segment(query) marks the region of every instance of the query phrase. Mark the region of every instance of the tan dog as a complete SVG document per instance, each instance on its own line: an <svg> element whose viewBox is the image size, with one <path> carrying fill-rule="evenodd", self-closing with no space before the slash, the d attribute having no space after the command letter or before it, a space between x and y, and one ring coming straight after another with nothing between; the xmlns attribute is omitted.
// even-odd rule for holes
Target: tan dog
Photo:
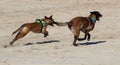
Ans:
<svg viewBox="0 0 120 65"><path fill-rule="evenodd" d="M33 22L33 23L25 23L25 24L23 24L22 26L15 31L15 32L13 32L13 34L17 33L16 37L13 39L12 42L10 42L10 45L13 45L14 42L17 41L18 39L23 38L26 34L28 34L28 32L30 32L30 31L34 33L43 33L44 34L44 37L48 36L48 31L46 30L48 25L50 25L53 26L54 21L53 19L52 16L48 17L45 16L45 18L44 19L36 19L36 22ZM37 21L38 21L38 22ZM18 33L17 33L18 32Z"/></svg>
<svg viewBox="0 0 120 65"><path fill-rule="evenodd" d="M63 26L68 25L69 29L73 32L74 36L74 38L73 45L75 46L79 45L77 44L76 43L77 40L81 41L82 40L86 40L86 38L89 42L90 38L90 33L89 32L93 30L95 25L96 21L99 21L99 18L102 17L102 13L101 15L98 11L94 11L89 13L91 14L87 17L77 17L73 18L70 22L60 23L62 22L55 22L53 23L59 26ZM80 34L80 31L84 32L85 34L84 38L78 38Z"/></svg>
<svg viewBox="0 0 120 65"><path fill-rule="evenodd" d="M91 14L87 17L77 17L73 18L69 23L68 21L68 26L71 31L72 31L74 35L74 39L73 44L75 46L79 45L77 44L76 43L77 40L81 41L82 40L86 40L86 38L89 42L90 38L90 33L89 32L93 30L95 25L96 21L99 21L99 18L102 17L102 13L101 15L98 11L94 11L89 13ZM80 34L80 31L84 32L85 34L84 38L78 38Z"/></svg>

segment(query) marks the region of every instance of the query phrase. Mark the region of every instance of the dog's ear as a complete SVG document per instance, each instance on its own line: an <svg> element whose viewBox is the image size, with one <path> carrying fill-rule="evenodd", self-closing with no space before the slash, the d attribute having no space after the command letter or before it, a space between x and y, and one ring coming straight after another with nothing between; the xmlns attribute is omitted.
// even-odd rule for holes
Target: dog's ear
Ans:
<svg viewBox="0 0 120 65"><path fill-rule="evenodd" d="M52 20L53 15L52 15L48 18L51 18Z"/></svg>
<svg viewBox="0 0 120 65"><path fill-rule="evenodd" d="M44 16L45 19L49 17L45 16Z"/></svg>
<svg viewBox="0 0 120 65"><path fill-rule="evenodd" d="M90 12L90 14L93 14L93 12Z"/></svg>
<svg viewBox="0 0 120 65"><path fill-rule="evenodd" d="M100 14L99 11L93 11L89 13L94 14L96 14L94 15Z"/></svg>
<svg viewBox="0 0 120 65"><path fill-rule="evenodd" d="M96 11L93 11L89 13L94 14L95 14Z"/></svg>

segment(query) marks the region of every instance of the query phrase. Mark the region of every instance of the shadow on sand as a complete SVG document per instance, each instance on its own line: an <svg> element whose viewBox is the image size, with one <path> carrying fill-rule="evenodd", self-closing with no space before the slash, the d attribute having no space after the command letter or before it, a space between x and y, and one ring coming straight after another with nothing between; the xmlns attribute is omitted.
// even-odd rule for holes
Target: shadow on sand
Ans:
<svg viewBox="0 0 120 65"><path fill-rule="evenodd" d="M59 40L49 40L51 41L46 41L33 43L28 43L24 45L27 45L38 44L45 44L49 43L60 42Z"/></svg>
<svg viewBox="0 0 120 65"><path fill-rule="evenodd" d="M97 41L95 42L90 42L80 43L77 44L81 45L93 45L94 44L105 43L107 41Z"/></svg>

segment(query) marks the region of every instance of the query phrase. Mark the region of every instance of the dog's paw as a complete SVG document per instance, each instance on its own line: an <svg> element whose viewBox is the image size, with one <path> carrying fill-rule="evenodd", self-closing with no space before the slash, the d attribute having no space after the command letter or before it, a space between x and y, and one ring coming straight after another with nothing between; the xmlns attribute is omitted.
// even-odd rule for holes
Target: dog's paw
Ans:
<svg viewBox="0 0 120 65"><path fill-rule="evenodd" d="M82 41L86 39L84 38L79 38L78 41Z"/></svg>
<svg viewBox="0 0 120 65"><path fill-rule="evenodd" d="M73 44L74 46L78 46L78 44Z"/></svg>
<svg viewBox="0 0 120 65"><path fill-rule="evenodd" d="M50 34L44 34L44 37L46 37Z"/></svg>

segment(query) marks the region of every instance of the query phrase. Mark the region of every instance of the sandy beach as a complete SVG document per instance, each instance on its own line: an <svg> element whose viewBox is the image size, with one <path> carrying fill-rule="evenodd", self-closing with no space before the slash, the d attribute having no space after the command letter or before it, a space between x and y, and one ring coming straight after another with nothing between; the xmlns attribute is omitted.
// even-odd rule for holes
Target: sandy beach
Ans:
<svg viewBox="0 0 120 65"><path fill-rule="evenodd" d="M0 3L0 65L120 65L120 20L119 22L120 16L120 0L69 0L18 0L1 0ZM31 32L24 37L25 38L20 39L14 43L14 45L10 47L4 48L4 46L9 44L15 36L11 34L24 23L33 22L38 18L44 18L44 16L48 16L53 15L53 19L56 21L61 22L68 22L73 18L79 16L88 16L90 11L94 11L95 10L100 11L103 16L100 20L96 22L95 28L94 30L90 32L91 36L91 40L89 41L77 41L80 47L76 47L72 45L73 39L73 33L69 30L67 26L57 26L55 25L54 27L48 26L49 36L45 38L44 39L43 34L36 34ZM82 32L79 37L81 38L85 36Z"/></svg>

